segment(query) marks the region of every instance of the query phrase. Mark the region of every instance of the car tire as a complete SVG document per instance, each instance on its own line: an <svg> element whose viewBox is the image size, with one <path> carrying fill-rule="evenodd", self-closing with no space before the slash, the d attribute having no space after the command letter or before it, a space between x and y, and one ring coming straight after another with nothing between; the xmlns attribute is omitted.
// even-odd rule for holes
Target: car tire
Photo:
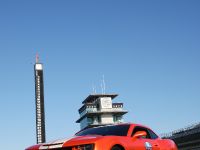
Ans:
<svg viewBox="0 0 200 150"><path fill-rule="evenodd" d="M113 146L111 150L124 150L122 148L118 146L114 146L114 148Z"/></svg>

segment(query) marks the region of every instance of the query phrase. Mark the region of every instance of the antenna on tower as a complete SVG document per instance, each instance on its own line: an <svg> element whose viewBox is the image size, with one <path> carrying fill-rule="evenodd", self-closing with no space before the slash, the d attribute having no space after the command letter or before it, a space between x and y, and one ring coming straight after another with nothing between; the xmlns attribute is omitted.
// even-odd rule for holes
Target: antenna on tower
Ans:
<svg viewBox="0 0 200 150"><path fill-rule="evenodd" d="M104 94L102 81L101 82L101 86L102 94Z"/></svg>
<svg viewBox="0 0 200 150"><path fill-rule="evenodd" d="M105 90L106 88L104 76L103 74L103 80L102 81L103 87L103 91L104 93L102 94L105 94Z"/></svg>
<svg viewBox="0 0 200 150"><path fill-rule="evenodd" d="M93 94L96 94L96 88L93 84Z"/></svg>
<svg viewBox="0 0 200 150"><path fill-rule="evenodd" d="M104 76L103 74L101 82L101 86L102 94L105 94L105 83Z"/></svg>
<svg viewBox="0 0 200 150"><path fill-rule="evenodd" d="M36 63L39 63L39 56L37 52L36 55Z"/></svg>

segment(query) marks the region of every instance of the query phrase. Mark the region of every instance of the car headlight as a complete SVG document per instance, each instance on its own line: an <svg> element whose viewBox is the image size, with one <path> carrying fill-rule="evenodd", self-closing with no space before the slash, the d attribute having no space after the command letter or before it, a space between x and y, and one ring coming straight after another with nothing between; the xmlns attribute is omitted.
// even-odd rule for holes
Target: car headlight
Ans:
<svg viewBox="0 0 200 150"><path fill-rule="evenodd" d="M94 144L84 144L86 145L81 145L75 146L71 149L73 150L93 150L94 148Z"/></svg>

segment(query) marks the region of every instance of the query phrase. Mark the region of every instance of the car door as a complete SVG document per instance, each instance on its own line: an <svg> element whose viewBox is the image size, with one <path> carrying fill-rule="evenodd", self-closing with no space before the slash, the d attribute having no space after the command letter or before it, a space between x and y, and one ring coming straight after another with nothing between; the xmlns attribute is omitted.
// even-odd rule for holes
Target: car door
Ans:
<svg viewBox="0 0 200 150"><path fill-rule="evenodd" d="M152 144L153 150L160 150L159 139L159 138L152 130L148 129L147 130L149 134L149 140L150 140Z"/></svg>
<svg viewBox="0 0 200 150"><path fill-rule="evenodd" d="M155 150L152 148L152 144L151 141L147 140L149 139L145 139L139 138L141 139L136 139L133 141L131 142L133 142L131 146L130 148L129 146L129 150Z"/></svg>
<svg viewBox="0 0 200 150"><path fill-rule="evenodd" d="M146 137L134 138L132 139L132 143L130 149L131 150L160 150L159 146L155 137L153 139L149 131L147 131L149 130L143 127L138 127L140 126L136 127L135 127L132 133L132 138L138 131L142 131L146 132L147 136L146 134Z"/></svg>

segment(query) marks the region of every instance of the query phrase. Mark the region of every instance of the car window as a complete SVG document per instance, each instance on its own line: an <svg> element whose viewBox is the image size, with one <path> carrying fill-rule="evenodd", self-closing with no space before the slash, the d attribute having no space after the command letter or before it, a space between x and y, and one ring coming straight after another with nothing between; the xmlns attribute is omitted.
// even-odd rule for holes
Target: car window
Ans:
<svg viewBox="0 0 200 150"><path fill-rule="evenodd" d="M136 126L133 131L132 133L132 137L136 132L141 131L145 131L147 134L148 135L144 138L151 139L157 139L158 137L153 131L144 127Z"/></svg>
<svg viewBox="0 0 200 150"><path fill-rule="evenodd" d="M135 133L139 131L143 131L147 133L147 136L144 138L150 139L151 138L149 133L146 128L138 126L136 126L133 131L132 134L133 137Z"/></svg>
<svg viewBox="0 0 200 150"><path fill-rule="evenodd" d="M85 130L81 131L75 135L77 136L92 135L100 135L104 136L108 135L121 136L127 136L127 135L130 125L119 125L113 126L113 125L111 126L106 126L94 128L85 129Z"/></svg>
<svg viewBox="0 0 200 150"><path fill-rule="evenodd" d="M148 131L150 135L151 139L157 139L158 137L153 131L148 129Z"/></svg>

